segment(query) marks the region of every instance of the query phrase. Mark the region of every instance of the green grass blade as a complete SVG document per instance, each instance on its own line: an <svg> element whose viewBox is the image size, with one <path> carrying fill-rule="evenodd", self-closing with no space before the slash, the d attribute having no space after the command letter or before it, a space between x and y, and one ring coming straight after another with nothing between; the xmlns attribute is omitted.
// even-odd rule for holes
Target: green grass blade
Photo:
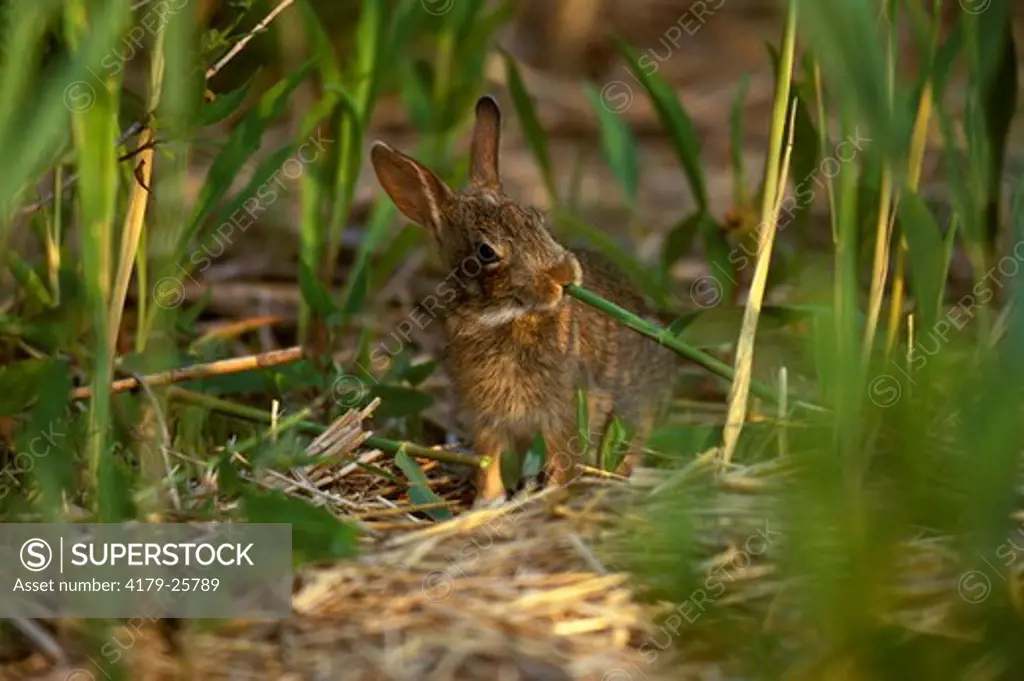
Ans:
<svg viewBox="0 0 1024 681"><path fill-rule="evenodd" d="M703 212L708 212L709 206L706 183L701 157L699 140L692 120L680 103L677 95L656 69L649 73L640 66L636 52L620 41L618 45L620 51L627 60L631 70L646 91L651 101L687 177L693 197L699 209Z"/></svg>
<svg viewBox="0 0 1024 681"><path fill-rule="evenodd" d="M730 132L730 161L732 168L734 192L733 190L734 202L738 208L747 205L747 192L745 172L743 163L744 135L743 107L745 106L750 80L749 74L744 74L739 86L730 106L729 126Z"/></svg>
<svg viewBox="0 0 1024 681"><path fill-rule="evenodd" d="M406 454L405 450L400 450L395 456L396 463L405 475L410 484L408 492L410 500L416 505L437 504L442 504L443 500L429 488L429 482L422 469L417 462ZM424 511L434 519L439 521L450 520L453 516L449 509L442 507Z"/></svg>
<svg viewBox="0 0 1024 681"><path fill-rule="evenodd" d="M624 190L629 206L635 207L638 193L639 175L639 165L634 136L628 125L607 106L602 96L591 83L585 83L585 89L593 109L597 114L600 122L602 149L606 160Z"/></svg>
<svg viewBox="0 0 1024 681"><path fill-rule="evenodd" d="M185 253L189 241L198 231L230 188L242 168L259 148L263 135L270 126L281 118L286 111L289 96L310 73L313 65L311 61L281 80L261 96L260 100L231 133L223 149L219 154L208 171L182 242L178 247L178 253Z"/></svg>
<svg viewBox="0 0 1024 681"><path fill-rule="evenodd" d="M198 127L212 126L222 121L237 111L249 95L255 76L236 89L218 95L214 101L202 107L196 121Z"/></svg>
<svg viewBox="0 0 1024 681"><path fill-rule="evenodd" d="M872 137L883 157L897 157L907 140L910 130L910 111L907 105L905 93L896 93L894 106L890 106L887 85L884 43L878 29L876 6L861 0L835 0L829 3L807 2L801 3L801 28L808 45L818 58L826 77L826 82L834 86L833 90L837 96L843 99L843 104L853 107L858 120L863 121L872 132Z"/></svg>
<svg viewBox="0 0 1024 681"><path fill-rule="evenodd" d="M502 56L504 60L506 77L510 96L516 110L517 118L523 130L528 145L541 171L542 178L552 206L558 205L558 194L546 136L541 125L531 98L525 87L518 69L512 56L503 52Z"/></svg>
<svg viewBox="0 0 1024 681"><path fill-rule="evenodd" d="M42 47L41 32L53 20L58 9L70 10L71 5L50 0L45 2L9 3L11 15L8 25L13 35L3 37L8 59L0 73L0 95L9 114L0 119L0 147L3 151L4 161L0 175L0 250L6 248L8 221L17 193L52 163L68 141L68 111L80 114L94 107L108 83L93 73L102 58L111 51L124 27L128 14L125 4L120 1L105 3L90 15L88 32L71 42L73 53L67 60L59 62L47 77L38 73L38 53ZM32 75L38 76L34 83L29 79Z"/></svg>
<svg viewBox="0 0 1024 681"><path fill-rule="evenodd" d="M108 461L106 442L110 416L109 389L113 368L108 352L109 340L107 336L108 304L112 282L112 248L118 184L117 180L118 160L114 143L120 132L118 123L120 80L116 77L109 77L96 89L94 102L87 110L72 113L72 131L77 156L79 215L84 237L81 242L86 297L92 323L93 339L92 395L89 424L89 472L101 488L111 479L113 462ZM71 1L65 7L65 24L68 41L73 49L79 48L96 28L90 20L100 19L87 13L85 2ZM127 16L128 4L123 0L106 4L104 18L112 13L122 17Z"/></svg>
<svg viewBox="0 0 1024 681"><path fill-rule="evenodd" d="M898 212L902 232L907 240L909 252L908 263L910 278L917 303L919 328L933 329L939 318L945 284L945 246L937 224L923 199L916 193L905 190L901 196Z"/></svg>

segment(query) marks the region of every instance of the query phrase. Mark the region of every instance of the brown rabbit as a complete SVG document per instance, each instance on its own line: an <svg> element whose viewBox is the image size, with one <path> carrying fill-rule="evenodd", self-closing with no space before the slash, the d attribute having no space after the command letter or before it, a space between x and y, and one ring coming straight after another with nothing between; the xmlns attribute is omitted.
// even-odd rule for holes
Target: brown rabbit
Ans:
<svg viewBox="0 0 1024 681"><path fill-rule="evenodd" d="M446 336L445 359L460 406L474 439L475 452L490 457L492 464L481 470L477 483L477 504L503 502L507 495L501 478L500 455L510 445L521 457L539 431L547 449L548 484L560 487L571 481L579 457L589 443L579 443L574 393L578 384L587 388L590 427L599 429L590 438L594 443L613 414L634 427L637 435L621 471L630 473L640 453L635 443L643 440L671 393L677 362L676 354L562 292L569 283L583 286L629 310L645 315L648 311L642 298L614 266L594 252L567 250L552 238L539 211L519 205L502 193L499 171L500 112L496 100L486 95L478 100L471 149L470 186L460 193L452 190L428 168L380 141L371 146L371 161L381 185L405 217L431 231L442 259L458 280L453 297L440 312Z"/></svg>

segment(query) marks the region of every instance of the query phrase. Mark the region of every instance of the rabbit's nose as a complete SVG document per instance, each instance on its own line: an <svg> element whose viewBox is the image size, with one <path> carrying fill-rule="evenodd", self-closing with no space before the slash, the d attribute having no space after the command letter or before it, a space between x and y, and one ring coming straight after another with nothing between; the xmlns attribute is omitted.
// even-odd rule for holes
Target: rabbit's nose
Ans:
<svg viewBox="0 0 1024 681"><path fill-rule="evenodd" d="M546 274L553 282L559 286L565 286L569 284L574 284L579 285L582 280L582 272L581 267L576 257L571 253L567 252L558 264L548 270Z"/></svg>

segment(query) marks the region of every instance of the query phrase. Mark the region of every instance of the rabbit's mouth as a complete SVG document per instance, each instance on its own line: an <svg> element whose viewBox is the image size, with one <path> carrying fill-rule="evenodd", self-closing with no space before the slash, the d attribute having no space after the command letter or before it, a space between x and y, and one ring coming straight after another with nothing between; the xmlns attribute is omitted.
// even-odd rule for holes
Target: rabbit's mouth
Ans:
<svg viewBox="0 0 1024 681"><path fill-rule="evenodd" d="M565 298L563 285L552 281L548 281L528 292L528 295L515 295L514 298L517 304L526 312L552 312L559 307Z"/></svg>
<svg viewBox="0 0 1024 681"><path fill-rule="evenodd" d="M555 266L549 268L538 283L534 308L541 311L553 311L559 307L565 298L565 287L571 284L579 285L582 280L582 271L579 263L575 256L567 252Z"/></svg>

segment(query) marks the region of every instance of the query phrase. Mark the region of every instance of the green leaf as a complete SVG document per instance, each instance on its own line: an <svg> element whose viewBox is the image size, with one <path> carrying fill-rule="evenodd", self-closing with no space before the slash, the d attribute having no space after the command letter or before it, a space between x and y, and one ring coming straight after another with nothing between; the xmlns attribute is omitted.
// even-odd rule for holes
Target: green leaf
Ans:
<svg viewBox="0 0 1024 681"><path fill-rule="evenodd" d="M433 396L417 389L398 386L380 384L372 386L370 393L372 397L378 397L382 400L380 406L375 410L374 415L380 418L395 418L408 417L417 415L434 404L435 400Z"/></svg>
<svg viewBox="0 0 1024 681"><path fill-rule="evenodd" d="M720 227L711 215L701 210L680 221L667 235L662 250L662 267L666 270L672 267L679 258L692 251L694 241L696 236L703 233L707 230L720 230Z"/></svg>
<svg viewBox="0 0 1024 681"><path fill-rule="evenodd" d="M239 88L219 95L210 103L202 107L198 115L197 122L197 127L204 127L217 124L238 110L249 94L252 84L259 72L257 72Z"/></svg>
<svg viewBox="0 0 1024 681"><path fill-rule="evenodd" d="M990 86L1016 87L1016 79L1009 71L1015 71L1016 59L1013 36L1014 5L1019 4L1012 0L989 0L984 6L984 11L974 12L965 17L968 28L976 31L976 65L979 82L986 82ZM1007 105L1014 107L1017 102L1011 101Z"/></svg>
<svg viewBox="0 0 1024 681"><path fill-rule="evenodd" d="M39 395L39 387L48 373L54 370L55 360L47 359L28 359L0 367L0 416L7 416L17 414L34 402Z"/></svg>
<svg viewBox="0 0 1024 681"><path fill-rule="evenodd" d="M327 288L317 278L311 266L304 262L299 261L299 283L303 298L313 311L319 316L327 319L340 311Z"/></svg>
<svg viewBox="0 0 1024 681"><path fill-rule="evenodd" d="M389 38L381 56L383 63L390 64L399 58L407 43L419 23L424 17L423 7L420 0L403 0L399 5L397 10L393 12L394 17Z"/></svg>
<svg viewBox="0 0 1024 681"><path fill-rule="evenodd" d="M0 336L5 336L24 339L38 347L53 349L73 342L70 324L60 316L40 315L41 318L30 323L21 317L7 314L0 313Z"/></svg>
<svg viewBox="0 0 1024 681"><path fill-rule="evenodd" d="M861 0L834 0L828 3L811 2L801 3L799 13L801 34L820 61L825 82L835 85L834 93L840 101L836 107L851 107L859 120L871 131L873 143L884 157L900 152L910 132L911 119L905 93L897 89L894 96L895 105L890 106L887 85L884 43L878 29L877 10L873 3L866 3Z"/></svg>
<svg viewBox="0 0 1024 681"><path fill-rule="evenodd" d="M10 249L7 253L9 267L15 279L37 306L52 307L54 302L51 294L47 287L34 269L14 251Z"/></svg>
<svg viewBox="0 0 1024 681"><path fill-rule="evenodd" d="M715 445L720 435L721 427L713 425L693 424L670 424L654 429L645 444L646 447L660 453L690 457L701 453Z"/></svg>
<svg viewBox="0 0 1024 681"><path fill-rule="evenodd" d="M1004 352L1007 356L1007 361L1016 373L1020 373L1024 362L1024 306L1019 302L1013 305L1008 325L1007 336ZM1010 235L1013 243L1018 244L1024 242L1024 180L1018 179L1010 193L1012 200L1010 205L1009 218ZM1009 299L1016 301L1024 300L1024 278L1016 276L1011 278Z"/></svg>
<svg viewBox="0 0 1024 681"><path fill-rule="evenodd" d="M349 282L341 308L341 317L340 324L343 325L361 311L365 302L368 291L368 285L369 267L365 266L358 269L354 274L353 280Z"/></svg>
<svg viewBox="0 0 1024 681"><path fill-rule="evenodd" d="M693 122L678 100L677 94L666 82L656 69L648 73L640 66L637 53L621 41L617 43L620 51L627 60L631 70L646 91L671 142L688 180L694 200L701 211L708 211L709 205L698 136ZM601 101L601 109L611 114Z"/></svg>
<svg viewBox="0 0 1024 681"><path fill-rule="evenodd" d="M66 362L45 359L45 364L34 376L33 391L39 396L29 419L19 430L17 451L32 458L27 464L21 461L14 462L19 468L29 468L42 494L41 509L51 519L55 521L62 515L64 492L75 489L77 471L71 430L65 416L71 383L70 369Z"/></svg>
<svg viewBox="0 0 1024 681"><path fill-rule="evenodd" d="M599 445L598 461L601 469L608 471L615 471L623 459L632 436L631 429L617 416L613 416L608 422Z"/></svg>
<svg viewBox="0 0 1024 681"><path fill-rule="evenodd" d="M231 230L223 230L229 243L237 225L242 234L277 200L284 187L282 181L270 182L271 178L282 170L283 164L295 153L297 145L290 142L261 160L247 185L217 211L214 221L218 235L224 226L229 226ZM247 203L252 208L254 201L256 206L252 211L236 215Z"/></svg>
<svg viewBox="0 0 1024 681"><path fill-rule="evenodd" d="M431 100L431 79L425 64L418 59L403 63L400 93L404 106L407 111L413 127L419 130L433 130L435 125L435 114Z"/></svg>
<svg viewBox="0 0 1024 681"><path fill-rule="evenodd" d="M964 27L962 21L956 21L951 33L939 47L936 53L929 73L924 75L930 77L933 87L933 97L938 101L942 101L946 86L949 82L958 58L964 47Z"/></svg>
<svg viewBox="0 0 1024 681"><path fill-rule="evenodd" d="M264 132L286 112L290 95L309 74L313 65L313 61L308 61L287 77L281 80L261 96L260 100L231 133L224 148L216 158L208 171L189 222L189 227L182 236L178 251L183 252L188 243L233 183L243 167L259 148Z"/></svg>
<svg viewBox="0 0 1024 681"><path fill-rule="evenodd" d="M502 56L505 62L505 71L510 95L527 142L541 171L542 177L552 205L558 204L558 192L546 137L537 115L532 99L526 90L520 74L512 56L502 51Z"/></svg>
<svg viewBox="0 0 1024 681"><path fill-rule="evenodd" d="M422 228L415 225L404 225L397 235L389 240L375 260L372 272L373 288L375 289L386 282L391 275L410 257L410 253L422 244L425 232Z"/></svg>
<svg viewBox="0 0 1024 681"><path fill-rule="evenodd" d="M60 34L60 13L66 13L68 30L74 25L72 14L66 12L65 3L49 1L5 4L0 39L4 49L3 67L0 71L0 100L6 110L0 114L0 147L3 151L4 172L0 173L0 215L10 216L14 200L27 184L38 179L67 145L69 138L69 109L77 115L87 109L103 105L105 83L97 80L94 69L111 51L124 34L131 16L125 0L96 4L88 17L88 28L71 50L53 50L47 46L55 34ZM0 220L0 250L6 247L11 219Z"/></svg>
<svg viewBox="0 0 1024 681"><path fill-rule="evenodd" d="M120 455L123 449L115 446L108 449L100 458L98 468L98 484L96 490L99 520L104 523L117 523L136 516L136 509L132 494L134 483L133 472Z"/></svg>
<svg viewBox="0 0 1024 681"><path fill-rule="evenodd" d="M715 221L705 221L701 225L704 246L708 261L709 274L702 281L706 288L703 295L693 288L694 302L702 307L713 307L723 301L732 301L737 285L736 276L740 271L753 263L753 259L746 255L739 246L734 247L730 245L725 233Z"/></svg>
<svg viewBox="0 0 1024 681"><path fill-rule="evenodd" d="M796 108L793 146L791 158L791 176L794 186L793 205L784 199L782 203L782 212L779 217L779 230L785 229L794 223L798 231L803 232L809 219L813 201L803 199L804 191L808 184L814 182L820 183L824 181L820 176L823 171L818 170L819 151L824 154L824 150L819 150L819 138L805 101L801 95L797 95L793 100Z"/></svg>
<svg viewBox="0 0 1024 681"><path fill-rule="evenodd" d="M298 498L290 497L278 491L266 492L243 487L242 494L244 516L250 523L287 523L292 525L292 542L293 564L297 566L305 563L326 559L343 559L355 557L358 552L358 531L354 526L339 519L323 507L315 506Z"/></svg>
<svg viewBox="0 0 1024 681"><path fill-rule="evenodd" d="M639 165L634 137L632 131L624 121L607 106L601 95L592 84L587 82L585 88L593 109L597 112L601 131L602 148L607 162L622 186L631 207L636 205L639 177Z"/></svg>
<svg viewBox="0 0 1024 681"><path fill-rule="evenodd" d="M403 448L398 451L395 456L396 463L410 482L409 495L411 501L417 505L444 503L442 499L429 488L426 476L417 462L406 454ZM441 507L423 511L435 520L442 521L451 519L453 515L447 507Z"/></svg>
<svg viewBox="0 0 1024 681"><path fill-rule="evenodd" d="M439 119L442 130L450 129L460 123L468 112L472 110L485 77L485 67L497 30L509 23L515 11L514 3L502 2L492 11L486 14L481 12L485 5L480 0L455 2L451 13L451 21L445 30L451 33L442 40L450 40L453 53L448 61L436 60L437 66L442 66L447 62L449 71L447 92L435 91L435 101L441 97L442 114Z"/></svg>
<svg viewBox="0 0 1024 681"><path fill-rule="evenodd" d="M542 471L546 460L546 448L542 435L538 432L534 437L533 441L531 446L523 458L521 475L526 478L535 477ZM518 483L518 480L509 480L514 484Z"/></svg>
<svg viewBox="0 0 1024 681"><path fill-rule="evenodd" d="M371 252L387 228L387 221L375 221L371 217L371 223L367 230L356 256L356 260L346 283L341 305L342 311L342 325L361 309L367 292ZM342 183L335 186L335 205L332 210L332 227L335 216L333 210L350 204L358 176L362 152L360 144L351 144L348 149L342 149L339 153L348 155L341 159L338 174L338 181ZM342 114L352 127L350 139L361 140L364 132L357 110L353 108L356 104L346 91L342 90L339 105Z"/></svg>
<svg viewBox="0 0 1024 681"><path fill-rule="evenodd" d="M329 32L324 25L318 12L322 7L310 2L299 2L298 8L303 18L306 36L307 48L313 60L317 63L320 77L325 86L332 86L340 83L342 78L336 52Z"/></svg>
<svg viewBox="0 0 1024 681"><path fill-rule="evenodd" d="M419 385L434 373L439 365L437 361L431 360L407 367L398 378L406 381L414 387Z"/></svg>
<svg viewBox="0 0 1024 681"><path fill-rule="evenodd" d="M700 349L716 348L733 344L740 333L745 307L718 305L687 314L674 321L669 327L682 340L693 347ZM781 306L766 306L761 312L758 327L758 336L787 328L809 317L811 313L797 308Z"/></svg>
<svg viewBox="0 0 1024 681"><path fill-rule="evenodd" d="M473 28L477 23L477 16L484 8L484 0L463 0L463 2L456 3L445 13L445 20L455 36L456 44L465 41L469 36ZM449 6L444 3L440 3L439 10Z"/></svg>
<svg viewBox="0 0 1024 681"><path fill-rule="evenodd" d="M747 190L743 163L744 137L744 125L743 116L750 80L749 74L745 73L730 106L730 160L733 174L734 186L734 202L738 208L747 204Z"/></svg>
<svg viewBox="0 0 1024 681"><path fill-rule="evenodd" d="M348 60L349 69L348 82L355 84L354 102L356 102L357 119L361 127L368 117L385 69L379 68L380 61L385 49L385 35L387 28L387 9L381 3L367 3L362 5L356 29L355 50L355 58Z"/></svg>
<svg viewBox="0 0 1024 681"><path fill-rule="evenodd" d="M945 247L937 225L929 208L917 193L905 190L901 198L898 211L902 232L906 236L909 252L907 260L910 279L917 304L920 329L932 329L939 318L945 279L944 255Z"/></svg>
<svg viewBox="0 0 1024 681"><path fill-rule="evenodd" d="M1010 131L1017 108L1017 97L1008 97L1005 93L1018 92L1018 63L1011 20L1002 24L988 27L997 31L999 36L994 42L1002 47L994 57L996 61L994 72L986 80L982 95L983 101L987 147L990 155L989 180L986 190L987 210L985 222L989 225L990 248L994 248L999 221L1003 186L1002 177Z"/></svg>

